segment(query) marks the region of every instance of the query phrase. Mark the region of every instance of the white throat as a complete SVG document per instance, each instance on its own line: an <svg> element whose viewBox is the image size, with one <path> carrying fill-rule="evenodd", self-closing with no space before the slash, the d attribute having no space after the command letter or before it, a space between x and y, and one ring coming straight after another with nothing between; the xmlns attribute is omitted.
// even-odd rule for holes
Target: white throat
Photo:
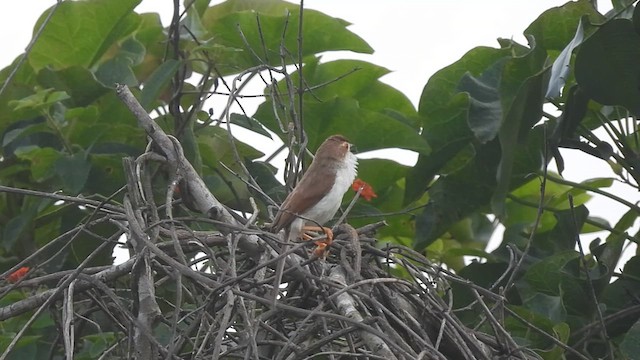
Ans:
<svg viewBox="0 0 640 360"><path fill-rule="evenodd" d="M336 170L336 175L335 182L328 194L324 197L314 206L301 215L306 218L315 220L318 224L324 224L334 216L341 204L343 196L350 187L355 179L357 172L357 158L352 152L347 152L345 161L339 164L339 166Z"/></svg>

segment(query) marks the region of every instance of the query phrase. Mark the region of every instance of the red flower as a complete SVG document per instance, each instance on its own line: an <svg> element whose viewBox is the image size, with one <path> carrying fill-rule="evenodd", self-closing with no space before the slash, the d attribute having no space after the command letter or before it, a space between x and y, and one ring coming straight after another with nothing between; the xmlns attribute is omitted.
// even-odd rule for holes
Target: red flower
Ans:
<svg viewBox="0 0 640 360"><path fill-rule="evenodd" d="M361 189L360 196L364 198L367 201L371 201L372 198L377 198L377 195L369 184L359 178L354 181L352 185L352 189L357 192Z"/></svg>
<svg viewBox="0 0 640 360"><path fill-rule="evenodd" d="M22 267L20 268L9 275L6 280L11 283L15 283L19 281L21 279L29 272L30 268L28 267Z"/></svg>

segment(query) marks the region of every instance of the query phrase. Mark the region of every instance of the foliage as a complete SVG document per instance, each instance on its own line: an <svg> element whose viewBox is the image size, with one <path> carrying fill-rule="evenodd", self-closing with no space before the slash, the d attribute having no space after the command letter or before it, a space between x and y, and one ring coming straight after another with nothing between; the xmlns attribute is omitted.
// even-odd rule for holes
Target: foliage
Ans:
<svg viewBox="0 0 640 360"><path fill-rule="evenodd" d="M491 354L520 346L544 358L640 358L639 257L618 264L625 249L638 239L634 229L640 207L606 192L615 180L638 189L640 174L637 117L640 111L640 10L630 1L613 1L614 11L602 15L590 1L580 0L545 11L524 31L528 44L500 38L498 48L478 47L433 75L425 86L417 110L403 93L379 81L389 70L362 60L323 61L321 54L332 51L373 52L365 40L347 29L348 22L283 1L230 0L212 7L207 0L191 1L167 29L156 13L135 13L139 0L61 2L40 16L32 47L0 72L0 229L0 266L5 282L0 300L0 350L15 356L62 355L70 335L56 329L68 327L60 313L74 293L67 288L78 276L108 271L104 286L78 283L75 323L75 356L85 359L128 354L124 316L113 322L108 307L125 307L138 316L142 293L138 293L146 265L164 276L153 289L165 321L153 322L152 337L167 353L195 354L194 345L174 336L187 329L197 309L222 310L209 296L238 296L241 281L225 283L220 258L252 276L265 266L263 254L246 244L232 248L230 230L198 205L180 172L171 167L169 151L156 143L150 147L140 121L119 99L115 83L127 85L161 129L177 139L185 156L216 199L246 221L255 213L259 224L269 222L269 210L282 201L310 159L305 150L314 151L329 134L343 133L361 152L398 147L419 153L414 167L383 159L360 160L359 175L367 189L351 208L356 190L345 197L346 221L357 229L383 218L388 225L378 230L376 244L366 249L362 280L385 275L406 284L372 287L382 295L410 288L432 302L451 301L459 324L500 338L500 328L510 335L506 347L488 345ZM113 267L113 249L127 237L133 259L148 259L149 253L131 244L134 236L125 209L133 195L130 174L122 164L122 157L138 157L138 165L154 152L165 159L144 168L149 187L141 190L148 206L133 209L145 212L149 236L179 244L160 229L179 227L193 236L206 232L209 247L183 253L179 245L159 248L184 262L173 265L160 257L125 269ZM618 178L594 178L577 184L562 178L561 148L578 149L609 164ZM628 212L613 225L589 215L588 201L594 192L628 207ZM194 282L183 287L169 267L188 263L221 281L219 294ZM264 99L252 115L243 110L246 83L262 83ZM288 150L284 186L278 179L274 154L265 154L266 142ZM576 247L580 235L606 231L586 249ZM226 340L243 327L228 314ZM326 262L337 264L350 248L345 245L340 254L333 253ZM490 237L503 238L495 252L485 249ZM390 310L371 297L363 308ZM270 236L250 223L252 231L268 244ZM211 109L211 97L223 98L227 106ZM214 353L222 345L203 342L202 349ZM560 175L546 170L554 160ZM25 304L24 311L15 311L11 304ZM253 136L237 136L241 127ZM283 321L281 331L297 323ZM438 271L458 274L439 278ZM497 234L497 224L504 225L504 234ZM182 201L168 206L174 195ZM464 255L480 261L465 262Z"/></svg>

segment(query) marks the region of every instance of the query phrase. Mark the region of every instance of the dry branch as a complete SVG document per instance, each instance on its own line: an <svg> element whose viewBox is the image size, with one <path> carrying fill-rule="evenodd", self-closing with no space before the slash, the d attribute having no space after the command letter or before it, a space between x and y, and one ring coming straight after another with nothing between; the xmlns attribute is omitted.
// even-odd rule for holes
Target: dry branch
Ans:
<svg viewBox="0 0 640 360"><path fill-rule="evenodd" d="M374 223L359 229L343 224L335 229L336 238L326 259L315 259L308 243L298 243L282 253L277 252L279 238L256 227L257 205L250 219L239 218L215 198L183 154L180 143L157 126L125 86L117 86L118 94L135 115L151 139L150 150L135 161L124 160L128 183L122 209L118 207L117 220L110 219L127 237L132 256L127 262L106 268L47 275L2 288L5 292L17 288L28 289L32 286L50 286L53 280L61 281L60 285L0 309L0 319L4 320L31 310L49 308L64 313L60 346L65 348L67 357L73 356L74 345L80 337L78 323L84 323L90 316L79 316L80 309L90 308L113 322L113 328L119 329L117 342L104 352L103 356L153 358L187 358L304 359L323 354L331 358L409 359L490 359L503 356L513 359L529 359L533 357L520 350L493 313L492 306L503 307L504 297L490 289L482 288L432 263L421 254L400 246L389 246L385 251L376 247L375 232L384 222ZM482 333L466 327L453 313L450 283L466 286L477 296L478 309L491 324L491 333ZM185 219L173 217L173 190L181 182L202 217ZM150 185L151 172L146 170L150 161L161 161L169 175L163 204L156 204ZM282 286L275 302L272 297L276 263L286 260ZM215 226L218 232L193 231L186 223L200 222ZM102 213L114 215L115 207L103 207ZM392 270L403 270L406 275L400 278L391 274ZM153 335L159 332L171 335L161 341Z"/></svg>

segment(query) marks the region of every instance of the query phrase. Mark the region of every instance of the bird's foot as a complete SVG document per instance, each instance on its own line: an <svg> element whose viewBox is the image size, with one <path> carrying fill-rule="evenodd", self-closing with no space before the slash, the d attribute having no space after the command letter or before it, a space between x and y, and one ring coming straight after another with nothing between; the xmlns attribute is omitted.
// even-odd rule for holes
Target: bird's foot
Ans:
<svg viewBox="0 0 640 360"><path fill-rule="evenodd" d="M326 227L310 226L304 226L303 229L303 239L308 240L314 239L312 238L314 237L306 233L308 231L313 231L317 232L321 231L326 235L326 239L317 240L313 243L317 246L316 247L313 252L315 256L322 258L326 258L328 251L329 246L333 243L333 233L331 229Z"/></svg>

